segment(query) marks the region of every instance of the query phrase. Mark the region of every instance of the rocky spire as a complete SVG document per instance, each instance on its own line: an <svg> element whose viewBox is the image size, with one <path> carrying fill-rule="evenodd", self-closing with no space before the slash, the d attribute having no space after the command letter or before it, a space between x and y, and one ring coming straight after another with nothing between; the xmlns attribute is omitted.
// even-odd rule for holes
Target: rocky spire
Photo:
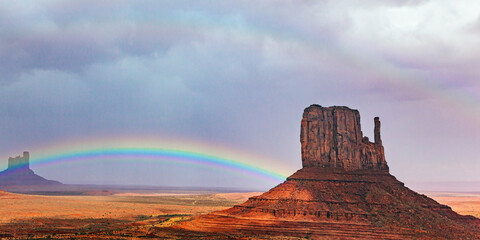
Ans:
<svg viewBox="0 0 480 240"><path fill-rule="evenodd" d="M371 143L367 137L362 137L362 133L360 123L360 115L358 111L343 106L324 107L317 105L312 105L305 109L301 125L301 134L300 139L302 147L302 163L303 167L315 167L352 170L368 169L385 170L389 170L384 156L384 152L380 137L380 122L378 118L375 118L375 143Z"/></svg>
<svg viewBox="0 0 480 240"><path fill-rule="evenodd" d="M380 134L380 130L381 124L379 118L380 117L375 117L374 120L374 143L377 144L382 145L382 142Z"/></svg>

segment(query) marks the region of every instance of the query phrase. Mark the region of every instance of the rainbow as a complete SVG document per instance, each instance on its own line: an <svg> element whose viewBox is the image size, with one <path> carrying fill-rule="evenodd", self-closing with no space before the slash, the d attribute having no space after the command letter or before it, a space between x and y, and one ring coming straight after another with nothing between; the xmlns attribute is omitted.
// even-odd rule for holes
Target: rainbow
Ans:
<svg viewBox="0 0 480 240"><path fill-rule="evenodd" d="M101 161L107 161L116 162L125 161L133 163L145 162L152 163L159 163L188 164L188 167L206 167L212 169L220 169L229 171L240 174L242 176L252 176L270 182L278 183L285 180L289 171L284 171L278 170L278 164L273 164L274 160L266 158L250 155L236 151L226 150L217 146L213 146L203 143L195 143L183 141L179 142L168 141L155 139L153 140L146 138L131 138L125 139L113 137L108 139L98 140L86 140L70 143L53 145L53 147L45 147L31 151L31 156L30 165L36 168L48 166L80 162L82 163L91 162L97 163ZM275 170L269 170L269 166L277 166ZM21 165L18 169L22 169Z"/></svg>
<svg viewBox="0 0 480 240"><path fill-rule="evenodd" d="M127 158L136 161L148 159L155 160L172 161L206 166L214 168L219 168L233 171L255 176L269 180L276 181L281 181L285 180L286 176L268 170L230 159L202 153L190 152L190 151L166 149L142 148L113 148L111 149L97 149L85 151L67 153L41 158L35 160L35 165L42 164L51 164L60 162L64 163L69 162L94 160L103 159L123 159Z"/></svg>

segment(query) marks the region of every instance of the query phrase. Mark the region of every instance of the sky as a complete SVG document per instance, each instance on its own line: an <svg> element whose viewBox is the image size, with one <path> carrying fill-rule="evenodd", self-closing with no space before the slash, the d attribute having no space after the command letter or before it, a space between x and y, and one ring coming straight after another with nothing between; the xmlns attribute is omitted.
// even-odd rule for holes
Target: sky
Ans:
<svg viewBox="0 0 480 240"><path fill-rule="evenodd" d="M118 144L202 152L269 170L287 176L301 168L300 125L303 110L311 104L347 106L360 111L363 134L373 139L373 118L379 116L382 123L382 139L391 173L410 187L421 183L480 182L480 33L480 1L421 0L323 1L227 1L32 1L0 1L0 169L7 168L7 158L30 150L33 170L40 175L66 183L236 187L264 189L282 182L222 168L160 160L136 161L139 159L77 161L35 165L35 156L98 148Z"/></svg>

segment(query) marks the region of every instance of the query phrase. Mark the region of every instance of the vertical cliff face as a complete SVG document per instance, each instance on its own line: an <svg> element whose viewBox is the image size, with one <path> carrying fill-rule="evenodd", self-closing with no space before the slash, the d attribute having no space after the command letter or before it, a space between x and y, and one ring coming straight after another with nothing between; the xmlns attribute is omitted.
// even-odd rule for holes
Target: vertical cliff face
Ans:
<svg viewBox="0 0 480 240"><path fill-rule="evenodd" d="M380 124L379 117L375 118L375 143L370 142L367 137L363 137L360 124L360 115L357 110L353 110L347 107L322 107L318 105L312 105L305 109L301 125L301 134L300 139L302 147L302 163L303 167L316 167L337 169L352 170L371 169L388 171L388 167L384 156L384 152L380 136Z"/></svg>

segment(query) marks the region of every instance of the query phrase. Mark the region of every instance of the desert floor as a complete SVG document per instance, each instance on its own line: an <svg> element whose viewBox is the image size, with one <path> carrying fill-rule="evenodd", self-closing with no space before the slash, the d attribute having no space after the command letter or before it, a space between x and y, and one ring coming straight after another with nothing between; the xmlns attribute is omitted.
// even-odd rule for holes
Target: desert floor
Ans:
<svg viewBox="0 0 480 240"><path fill-rule="evenodd" d="M195 194L150 194L126 193L104 196L47 196L16 194L0 191L0 238L4 239L15 238L43 239L56 238L95 239L167 238L172 238L167 228L181 221L187 221L194 215L207 213L216 210L224 209L243 202L251 196L261 194L257 192L247 193ZM480 193L457 193L431 192L425 194L444 204L451 206L453 210L461 214L466 214L480 217Z"/></svg>
<svg viewBox="0 0 480 240"><path fill-rule="evenodd" d="M463 193L441 192L426 192L424 194L432 198L438 202L449 206L456 212L463 215L471 215L480 218L480 193Z"/></svg>
<svg viewBox="0 0 480 240"><path fill-rule="evenodd" d="M153 194L123 193L105 196L49 196L17 194L0 191L0 239L17 238L69 238L114 239L144 237L170 237L166 235L151 234L154 232L161 232L162 228L170 226L180 221L188 220L193 215L202 214L217 210L224 209L245 201L251 196L261 193L226 193L193 195L189 194Z"/></svg>

